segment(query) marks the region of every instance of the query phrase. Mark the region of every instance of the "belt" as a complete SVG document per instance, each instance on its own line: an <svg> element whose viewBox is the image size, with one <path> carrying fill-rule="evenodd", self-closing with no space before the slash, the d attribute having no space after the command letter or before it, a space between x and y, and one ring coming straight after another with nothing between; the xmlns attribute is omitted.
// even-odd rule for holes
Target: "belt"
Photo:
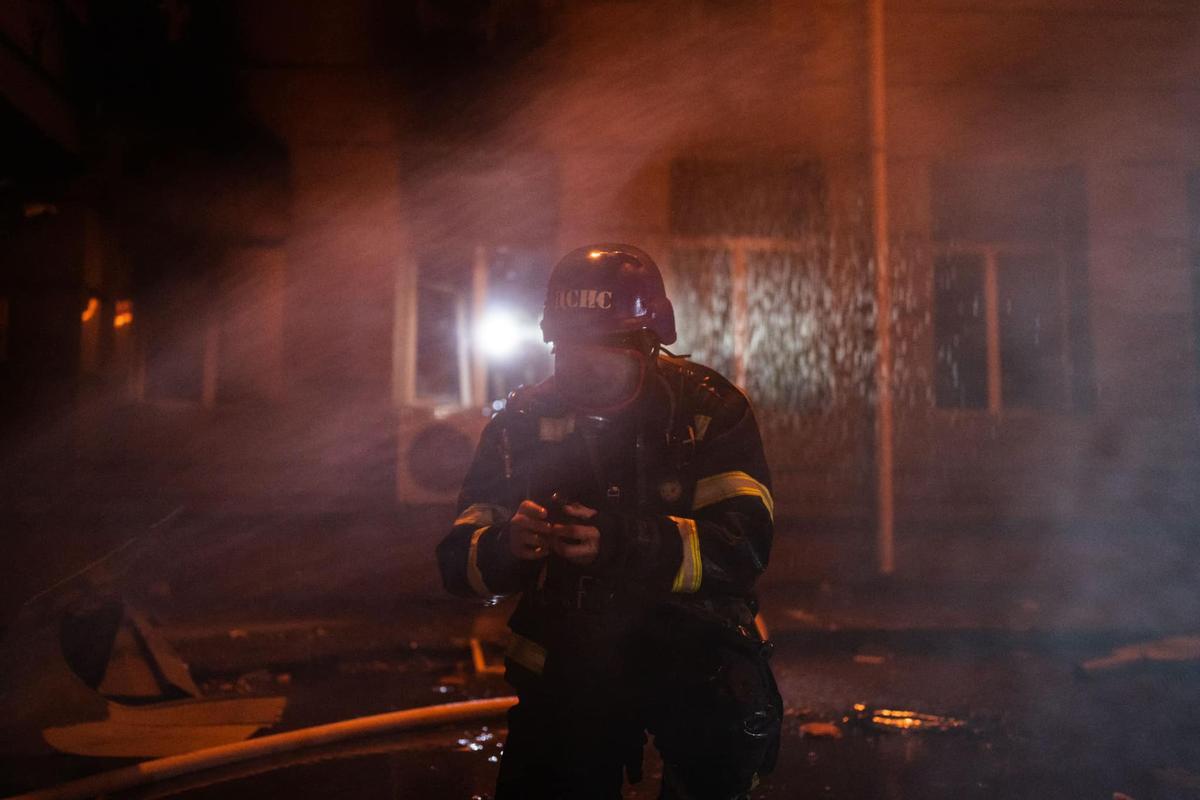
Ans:
<svg viewBox="0 0 1200 800"><path fill-rule="evenodd" d="M613 588L596 578L588 575L580 575L574 587L545 587L539 593L540 600L543 605L570 611L589 613L602 613L611 609L615 605L616 594Z"/></svg>

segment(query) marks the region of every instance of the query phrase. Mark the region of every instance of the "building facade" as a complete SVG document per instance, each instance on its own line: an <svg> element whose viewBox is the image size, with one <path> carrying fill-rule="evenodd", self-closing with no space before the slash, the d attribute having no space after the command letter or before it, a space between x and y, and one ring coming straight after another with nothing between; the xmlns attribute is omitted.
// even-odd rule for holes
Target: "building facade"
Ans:
<svg viewBox="0 0 1200 800"><path fill-rule="evenodd" d="M648 249L664 265L680 317L681 349L735 377L761 409L782 515L868 532L878 516L877 348L881 325L891 330L894 508L900 537L938 525L963 530L1011 522L1058 526L1098 519L1185 528L1196 515L1200 331L1200 14L1190 1L894 0L883 5L883 106L872 105L870 4L845 0L492 2L452 11L438 3L302 3L256 0L231 5L223 22L238 113L268 141L254 158L183 154L146 197L171 197L174 177L190 173L195 186L158 251L139 250L135 225L116 248L134 264L200 252L191 301L171 282L161 297L148 290L134 391L149 402L171 396L210 407L304 407L339 424L321 435L355 445L319 451L376 466L434 419L465 408L466 432L511 385L545 372L545 352L526 340L524 361L489 362L474 332L497 303L514 312L519 327L536 320L540 287L556 255L586 241L625 240ZM886 320L877 315L872 140L875 122L884 130L891 304ZM16 348L18 301L10 290L6 331ZM171 324L182 308L203 308L202 323ZM114 183L129 185L137 175L124 165ZM179 223L201 209L202 227ZM454 460L440 466L453 486Z"/></svg>

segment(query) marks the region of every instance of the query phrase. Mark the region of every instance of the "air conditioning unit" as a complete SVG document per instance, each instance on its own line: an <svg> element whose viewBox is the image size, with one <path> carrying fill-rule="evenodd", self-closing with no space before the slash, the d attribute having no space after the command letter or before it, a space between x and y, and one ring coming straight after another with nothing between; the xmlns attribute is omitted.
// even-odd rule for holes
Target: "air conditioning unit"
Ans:
<svg viewBox="0 0 1200 800"><path fill-rule="evenodd" d="M399 418L396 499L401 504L431 504L454 503L490 415L477 408L449 410L416 406L402 409Z"/></svg>

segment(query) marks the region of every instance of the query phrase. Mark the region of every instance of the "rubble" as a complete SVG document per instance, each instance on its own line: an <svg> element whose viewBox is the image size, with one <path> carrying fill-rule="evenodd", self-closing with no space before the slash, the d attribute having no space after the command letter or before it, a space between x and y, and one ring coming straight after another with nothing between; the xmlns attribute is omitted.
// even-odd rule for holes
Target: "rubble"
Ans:
<svg viewBox="0 0 1200 800"><path fill-rule="evenodd" d="M1087 660L1080 665L1080 669L1086 674L1098 672L1146 662L1183 662L1200 660L1200 636L1191 635L1166 637L1161 639L1127 645L1113 649L1108 655Z"/></svg>

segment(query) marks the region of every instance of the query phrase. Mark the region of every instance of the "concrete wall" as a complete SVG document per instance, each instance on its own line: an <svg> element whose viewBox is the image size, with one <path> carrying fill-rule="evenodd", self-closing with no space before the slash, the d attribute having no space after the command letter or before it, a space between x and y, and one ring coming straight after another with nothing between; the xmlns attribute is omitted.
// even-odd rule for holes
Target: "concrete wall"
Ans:
<svg viewBox="0 0 1200 800"><path fill-rule="evenodd" d="M1137 3L1036 0L911 2L888 2L887 32L889 140L897 312L898 510L915 528L930 518L1056 518L1124 514L1182 520L1194 511L1197 383L1187 239L1185 176L1199 163L1200 45L1195 4L1178 0ZM449 98L440 113L460 125L432 126L414 112L412 86L398 86L375 3L285 5L264 0L246 5L242 35L249 57L243 83L255 113L289 146L293 179L292 228L286 244L286 382L289 393L338 384L358 398L387 398L391 379L391 274L398 264L413 263L413 220L430 220L429 195L413 210L402 178L423 148L488 154L494 162L547 153L559 175L556 250L595 240L631 240L671 265L670 170L673 159L810 158L821 164L827 178L832 247L825 265L840 314L836 401L770 437L785 514L869 519L872 512L871 268L869 259L865 10L859 2L777 2L751 4L584 2L563 5L546 46L500 68L486 90ZM933 402L931 171L939 164L1080 170L1086 187L1088 304L1096 399L1091 411L1019 413L937 409ZM353 311L328 321L329 309ZM455 206L447 214L478 215Z"/></svg>
<svg viewBox="0 0 1200 800"><path fill-rule="evenodd" d="M1196 510L1192 487L1198 467L1191 291L1186 251L1185 177L1200 153L1195 143L1200 97L1200 51L1196 10L1186 4L1084 7L1060 3L1023 4L1018 12L957 4L903 6L889 16L890 103L894 221L904 284L912 294L900 322L920 364L933 363L929 172L933 164L949 162L1009 165L1014 168L1080 168L1087 190L1087 256L1090 321L1097 396L1093 410L1073 413L939 410L916 401L905 408L898 436L901 513L912 518L956 507L966 515L993 516L998 506L1016 517L1132 515L1178 525ZM912 398L930 394L928 372L915 371Z"/></svg>
<svg viewBox="0 0 1200 800"><path fill-rule="evenodd" d="M390 398L393 276L405 244L397 121L403 113L392 72L377 64L377 52L372 50L372 3L309 3L301 5L261 1L239 6L239 45L245 53L243 87L248 106L287 147L291 169L290 232L286 240L283 332L286 394L295 399L317 398L337 402L386 404Z"/></svg>

